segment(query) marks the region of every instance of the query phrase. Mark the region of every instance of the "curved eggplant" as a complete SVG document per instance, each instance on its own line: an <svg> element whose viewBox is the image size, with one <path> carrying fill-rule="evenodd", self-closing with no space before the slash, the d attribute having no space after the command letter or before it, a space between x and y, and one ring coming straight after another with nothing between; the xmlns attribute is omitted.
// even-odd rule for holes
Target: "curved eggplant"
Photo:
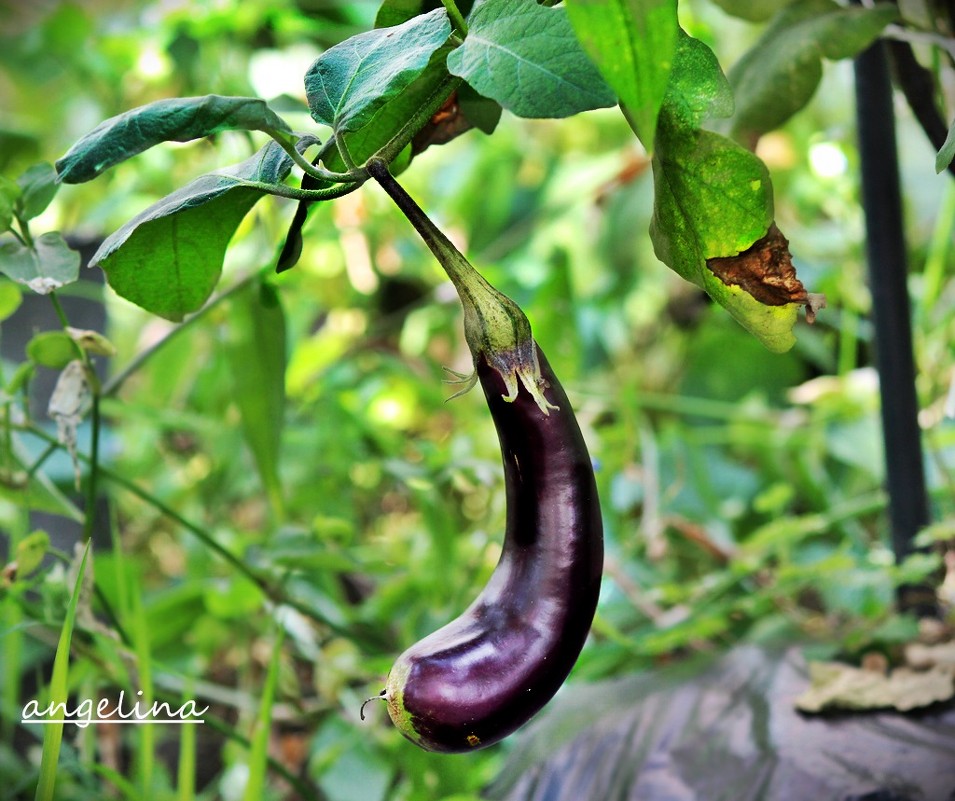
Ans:
<svg viewBox="0 0 955 801"><path fill-rule="evenodd" d="M406 737L425 749L448 753L469 751L496 743L524 724L553 697L572 669L588 635L598 599L603 563L602 522L591 460L568 399L530 333L529 324L518 306L489 286L435 228L381 165L369 163L369 172L382 184L425 238L457 286L465 309L465 326L479 379L496 427L502 452L507 498L506 531L501 558L484 590L461 616L406 650L395 662L380 697L386 700L392 721Z"/></svg>
<svg viewBox="0 0 955 801"><path fill-rule="evenodd" d="M550 386L544 392L560 407L545 416L526 390L511 403L502 398L503 380L485 361L476 366L501 443L507 493L507 524L502 556L486 588L461 616L411 647L396 660L384 690L390 716L405 736L428 750L447 752L467 751L497 743L525 723L551 699L571 671L589 633L599 594L603 562L602 524L590 457L569 403L543 355L538 351L541 374Z"/></svg>

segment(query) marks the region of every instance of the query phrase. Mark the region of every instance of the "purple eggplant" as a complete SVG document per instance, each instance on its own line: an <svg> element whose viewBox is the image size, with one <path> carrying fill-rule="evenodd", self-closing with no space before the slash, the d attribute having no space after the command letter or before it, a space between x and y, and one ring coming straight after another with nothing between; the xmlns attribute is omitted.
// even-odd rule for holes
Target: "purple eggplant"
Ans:
<svg viewBox="0 0 955 801"><path fill-rule="evenodd" d="M387 701L390 718L406 737L427 750L450 753L470 751L497 743L523 725L552 698L573 668L590 630L599 594L603 563L602 522L591 460L568 398L530 334L529 324L518 306L488 285L440 233L380 163L368 163L369 173L379 181L419 230L458 288L465 310L465 330L475 363L475 376L482 386L501 444L507 497L506 533L501 558L484 590L462 615L406 650L395 662L380 697Z"/></svg>

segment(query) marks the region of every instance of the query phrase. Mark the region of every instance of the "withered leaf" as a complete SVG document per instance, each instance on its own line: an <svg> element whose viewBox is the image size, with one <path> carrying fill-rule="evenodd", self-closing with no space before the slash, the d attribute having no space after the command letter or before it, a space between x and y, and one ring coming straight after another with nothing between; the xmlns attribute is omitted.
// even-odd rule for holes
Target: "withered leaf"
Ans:
<svg viewBox="0 0 955 801"><path fill-rule="evenodd" d="M462 113L458 98L457 91L450 95L445 103L415 136L412 140L412 155L418 155L431 145L438 145L445 144L474 127L471 121Z"/></svg>
<svg viewBox="0 0 955 801"><path fill-rule="evenodd" d="M770 226L765 236L755 242L751 247L735 256L707 259L707 266L723 283L741 288L762 304L770 306L780 306L794 303L804 305L809 303L809 295L797 276L792 262L787 239L773 222Z"/></svg>

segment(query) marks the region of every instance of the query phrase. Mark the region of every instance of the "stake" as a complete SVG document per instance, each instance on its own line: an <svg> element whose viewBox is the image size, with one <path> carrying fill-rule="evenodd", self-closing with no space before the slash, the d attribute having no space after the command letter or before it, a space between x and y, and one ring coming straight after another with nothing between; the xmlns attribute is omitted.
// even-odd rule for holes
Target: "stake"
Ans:
<svg viewBox="0 0 955 801"><path fill-rule="evenodd" d="M913 543L916 533L930 521L918 413L907 278L907 267L892 92L883 43L879 40L855 59L855 78L862 192L866 229L866 249L872 297L875 337L875 358L880 380L881 408L892 541L895 558L898 563L915 550ZM903 586L897 599L900 610L923 616L938 616L935 594L931 586Z"/></svg>

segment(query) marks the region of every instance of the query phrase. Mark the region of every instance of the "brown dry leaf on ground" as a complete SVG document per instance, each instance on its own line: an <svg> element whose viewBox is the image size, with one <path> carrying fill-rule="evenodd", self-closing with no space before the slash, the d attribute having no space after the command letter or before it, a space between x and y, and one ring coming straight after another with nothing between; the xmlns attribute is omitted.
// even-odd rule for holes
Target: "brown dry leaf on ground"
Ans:
<svg viewBox="0 0 955 801"><path fill-rule="evenodd" d="M810 662L809 666L810 686L796 701L796 706L800 711L813 713L831 710L866 710L892 708L902 711L917 709L955 697L955 663L934 663L927 669L916 670L911 667L899 667L887 673L863 669L835 662Z"/></svg>

